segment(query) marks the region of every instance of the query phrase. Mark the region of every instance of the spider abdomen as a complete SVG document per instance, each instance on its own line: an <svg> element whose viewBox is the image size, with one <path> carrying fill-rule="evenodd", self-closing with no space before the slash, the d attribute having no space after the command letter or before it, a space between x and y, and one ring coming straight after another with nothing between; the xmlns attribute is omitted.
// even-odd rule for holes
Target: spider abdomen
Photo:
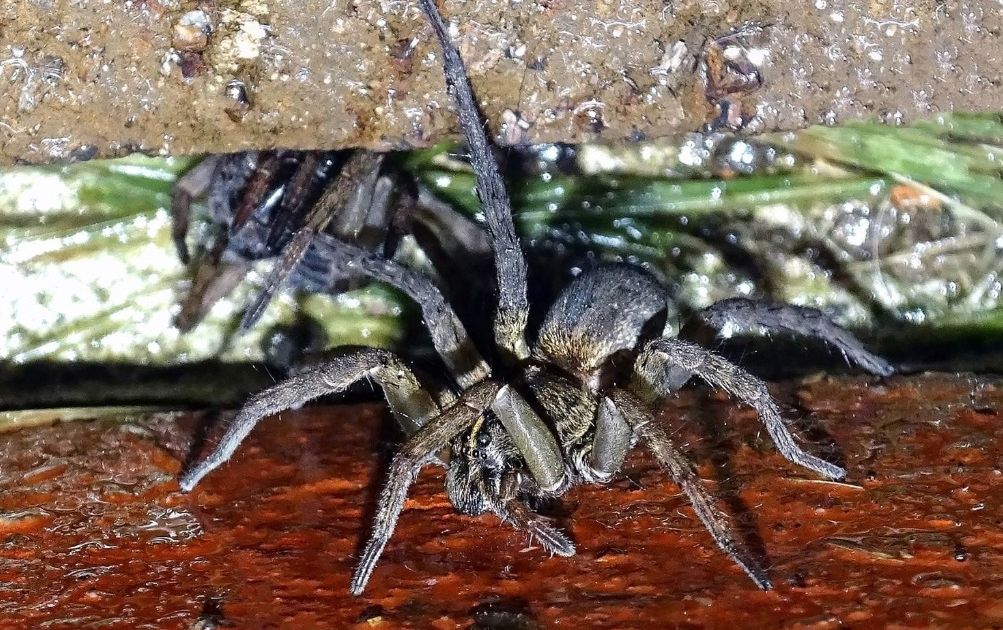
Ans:
<svg viewBox="0 0 1003 630"><path fill-rule="evenodd" d="M598 369L616 353L634 348L646 324L666 308L665 291L654 277L639 267L618 264L601 266L582 273L565 287L554 302L540 328L534 350L538 356L573 373L589 373Z"/></svg>

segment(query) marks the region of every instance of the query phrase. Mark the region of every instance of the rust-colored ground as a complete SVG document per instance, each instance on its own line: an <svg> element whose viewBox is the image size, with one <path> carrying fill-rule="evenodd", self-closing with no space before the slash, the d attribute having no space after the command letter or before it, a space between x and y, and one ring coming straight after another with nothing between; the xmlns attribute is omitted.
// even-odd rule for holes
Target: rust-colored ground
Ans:
<svg viewBox="0 0 1003 630"><path fill-rule="evenodd" d="M363 598L347 595L349 576L389 448L381 440L382 406L370 405L314 407L262 425L232 462L189 496L178 493L174 478L191 443L195 420L185 416L149 417L137 423L80 422L4 435L0 450L0 627L62 628L361 627L617 627L990 627L1003 624L1003 526L1000 515L1003 469L1003 381L995 377L925 375L893 378L885 384L848 376L774 388L781 400L796 407L819 448L848 463L850 478L847 484L823 482L776 456L748 411L703 390L688 391L665 409L662 419L682 430L705 478L711 479L770 558L776 590L762 593L714 547L677 490L644 453L635 452L624 476L610 486L577 489L567 496L556 516L573 534L580 551L575 559L551 558L492 517L472 518L455 515L441 490L442 474L431 469L419 479L395 537Z"/></svg>

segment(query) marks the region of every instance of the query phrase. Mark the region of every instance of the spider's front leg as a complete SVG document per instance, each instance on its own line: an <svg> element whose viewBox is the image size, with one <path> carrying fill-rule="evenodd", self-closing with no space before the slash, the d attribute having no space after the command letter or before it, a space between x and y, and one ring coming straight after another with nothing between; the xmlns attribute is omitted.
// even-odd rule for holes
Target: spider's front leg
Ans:
<svg viewBox="0 0 1003 630"><path fill-rule="evenodd" d="M325 394L342 392L362 378L371 378L381 386L395 416L407 435L415 433L439 408L409 368L395 355L388 351L365 348L333 359L321 366L295 375L252 397L239 412L212 453L202 461L183 473L178 483L185 493L191 490L208 474L227 461L246 437L261 419L288 409L298 408L308 401Z"/></svg>
<svg viewBox="0 0 1003 630"><path fill-rule="evenodd" d="M831 345L840 351L846 360L876 375L889 376L895 372L894 367L884 359L868 351L858 339L848 331L838 325L822 312L817 309L786 304L769 303L742 298L733 298L720 301L696 314L700 320L719 332L729 328L746 329L758 326L772 332L780 332L819 340Z"/></svg>
<svg viewBox="0 0 1003 630"><path fill-rule="evenodd" d="M448 445L450 441L473 424L493 402L502 386L496 381L486 380L468 389L453 403L437 415L429 419L401 448L392 460L385 485L380 497L372 533L359 561L351 583L351 593L358 595L362 593L378 560L391 536L404 505L408 490L416 478L420 470L439 450Z"/></svg>
<svg viewBox="0 0 1003 630"><path fill-rule="evenodd" d="M761 589L769 589L772 585L766 571L733 535L732 529L724 512L717 507L717 501L704 485L683 453L679 451L668 436L653 420L650 413L637 398L623 390L613 389L605 400L612 410L641 438L673 480L685 493L699 518L718 546L734 560L753 580Z"/></svg>
<svg viewBox="0 0 1003 630"><path fill-rule="evenodd" d="M172 220L172 238L179 258L184 265L190 264L190 254L186 240L189 227L191 205L194 199L204 195L208 190L212 182L213 176L222 156L213 156L204 159L179 178L174 186L171 210Z"/></svg>
<svg viewBox="0 0 1003 630"><path fill-rule="evenodd" d="M527 264L514 225L510 200L489 140L485 133L482 118L460 54L449 38L448 29L433 0L421 0L421 5L443 50L443 67L447 85L452 89L458 116L470 153L470 161L476 176L477 190L494 251L498 297L494 321L495 338L498 345L512 361L526 359L530 355L525 335L529 311L527 292Z"/></svg>
<svg viewBox="0 0 1003 630"><path fill-rule="evenodd" d="M781 454L789 460L831 479L843 479L847 473L844 469L806 452L796 444L764 382L723 358L695 344L674 338L659 338L648 343L639 354L635 362L632 392L644 400L655 400L673 393L693 376L698 376L713 386L724 390L756 410Z"/></svg>

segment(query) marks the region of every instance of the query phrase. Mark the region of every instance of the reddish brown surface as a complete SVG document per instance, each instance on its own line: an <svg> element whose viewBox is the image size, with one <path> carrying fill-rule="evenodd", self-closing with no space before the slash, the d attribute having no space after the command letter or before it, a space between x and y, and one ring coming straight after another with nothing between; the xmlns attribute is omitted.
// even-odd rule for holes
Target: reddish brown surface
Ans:
<svg viewBox="0 0 1003 630"><path fill-rule="evenodd" d="M435 468L423 474L365 597L347 595L350 569L371 508L385 453L378 438L384 411L378 405L315 407L262 425L234 460L188 497L178 493L174 477L190 441L191 418L151 417L138 424L78 423L5 435L0 446L0 617L3 627L114 627L187 628L216 606L230 627L466 627L477 621L490 627L798 627L985 627L1003 623L1003 530L1000 515L1003 457L1003 390L1000 379L933 375L892 379L885 386L850 377L774 389L785 403L796 404L822 444L832 439L850 467L850 484L826 483L784 462L768 445L749 411L698 389L667 406L662 420L675 426L686 424L687 447L702 463L700 473L731 499L750 535L760 537L772 563L775 591L761 592L713 546L678 491L640 450L632 456L625 475L609 486L577 489L566 497L558 517L578 543L576 558L551 558L492 517L472 518L455 515L441 489L442 475ZM711 423L728 428L712 437Z"/></svg>

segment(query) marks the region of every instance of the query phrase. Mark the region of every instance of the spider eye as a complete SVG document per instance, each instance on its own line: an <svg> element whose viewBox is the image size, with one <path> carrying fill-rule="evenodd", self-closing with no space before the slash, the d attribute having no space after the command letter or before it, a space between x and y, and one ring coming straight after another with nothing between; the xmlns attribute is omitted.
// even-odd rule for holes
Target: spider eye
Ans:
<svg viewBox="0 0 1003 630"><path fill-rule="evenodd" d="M483 431L478 433L476 437L476 442L478 446L483 447L488 446L491 442L491 437L489 433Z"/></svg>

